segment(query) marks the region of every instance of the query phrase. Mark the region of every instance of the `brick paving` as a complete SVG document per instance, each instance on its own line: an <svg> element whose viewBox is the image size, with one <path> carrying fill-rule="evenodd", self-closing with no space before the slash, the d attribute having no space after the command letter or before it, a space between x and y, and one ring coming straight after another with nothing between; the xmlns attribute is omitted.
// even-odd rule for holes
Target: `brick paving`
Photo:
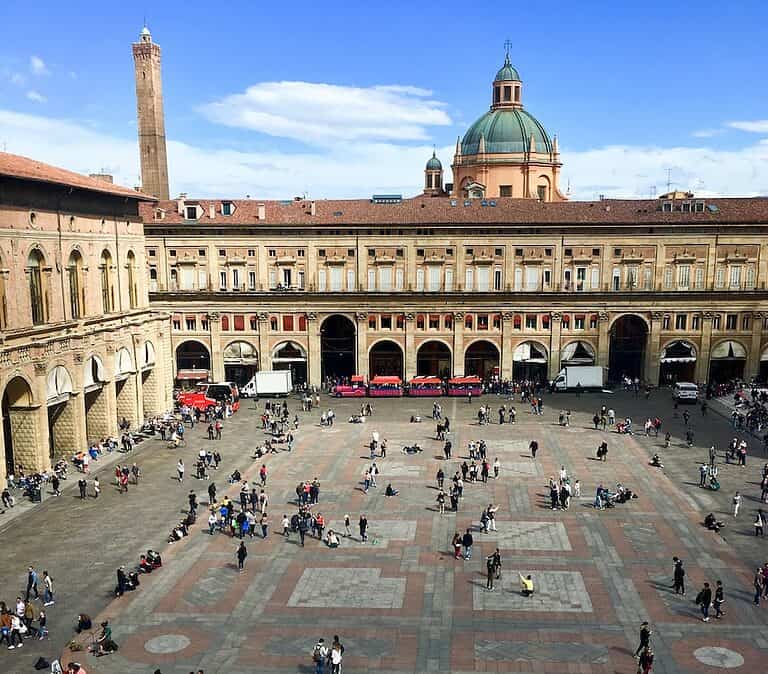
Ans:
<svg viewBox="0 0 768 674"><path fill-rule="evenodd" d="M54 522L82 550L81 538L93 546L56 573L62 586L69 575L90 576L93 612L112 619L120 652L100 660L81 653L63 656L82 661L90 674L188 673L191 669L223 674L311 672L311 648L318 637L340 636L346 647L344 672L524 672L634 674L639 622L651 620L657 672L668 674L727 671L760 674L768 671L765 609L751 605L751 570L766 558L765 541L750 534L762 458L750 457L747 469L720 464L721 492L698 489L697 466L711 441L721 449L733 433L724 418L692 411L699 445L684 448L682 420L671 418L668 394L659 391L647 402L623 394L546 397L544 417L533 417L518 403L517 425L476 425L477 401L445 400L443 406L452 423L453 460L444 464L432 423L408 424L412 412L430 413L431 401L377 400L375 417L360 426L339 421L331 429L322 429L306 414L293 451L268 458L272 529L267 539L247 539L249 554L244 573L237 572L234 554L237 542L221 534L209 536L199 524L185 540L164 549L164 569L143 578L141 589L115 601L106 598L115 572L110 546L133 546L132 558L159 536L139 529L157 529L162 537L185 504L187 489L172 482L173 453L147 455L146 465L154 469L141 504L112 496L101 505L104 519L124 527L129 517L142 520L118 541L92 534L85 503L65 518L59 511L70 505L54 503L25 515L23 526L38 531ZM309 536L305 547L276 533L282 513L294 513L295 483L318 476L321 481L320 508L332 528L339 529L345 513L352 515L354 536L332 550ZM485 484L468 484L458 514L440 515L435 508L435 474L441 464L449 477L465 457L468 439L486 439L491 460L499 456L502 476ZM589 418L604 399L621 416L632 412L641 427L645 416L660 414L675 437L671 449L663 450L660 439L593 431ZM44 565L55 553L42 535L31 544L17 526L4 531L3 572L15 565L14 588L21 584L28 559ZM248 460L253 443L261 437L252 408L235 416L224 457L253 481L262 462ZM454 533L476 525L484 505L498 503L497 532L476 533L472 560L454 561L450 541ZM546 480L563 466L582 483L582 496L565 512L550 510ZM724 582L727 615L704 625L692 600L704 580ZM363 494L359 482L370 461L365 445L374 427L389 441L389 457L379 459L378 487ZM641 498L602 512L591 507L597 483L613 486L619 481L635 490ZM486 591L484 557L500 546L503 562L502 578L494 592ZM688 593L684 599L671 593L671 556L686 559ZM76 596L64 592L50 614L73 614L81 609ZM700 522L709 510L728 522L721 537L703 529ZM22 672L16 651L0 650L0 672ZM538 591L529 599L519 595L517 573L532 574ZM730 498L736 488L746 495L739 519L730 518ZM357 401L322 401L345 420ZM357 518L364 511L369 519L369 543L357 541ZM573 409L570 429L555 423L559 406ZM607 462L594 461L595 448L604 437L610 445ZM425 451L408 457L399 448L416 439ZM650 468L647 457L660 450L666 469ZM536 437L541 448L535 463L528 455L528 442ZM383 496L387 481L401 492L396 498ZM58 648L67 630L65 617L58 625ZM188 481L202 497L206 484ZM30 650L52 654L29 641ZM496 408L502 400L485 397Z"/></svg>

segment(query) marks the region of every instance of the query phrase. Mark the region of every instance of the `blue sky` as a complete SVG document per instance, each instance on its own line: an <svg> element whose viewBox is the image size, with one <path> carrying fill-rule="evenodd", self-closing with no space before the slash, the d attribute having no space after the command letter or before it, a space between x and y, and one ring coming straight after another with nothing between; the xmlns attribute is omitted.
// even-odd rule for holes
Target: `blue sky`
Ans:
<svg viewBox="0 0 768 674"><path fill-rule="evenodd" d="M107 168L125 185L138 182L133 71L130 43L136 40L144 17L163 52L163 77L172 192L186 191L198 195L285 197L307 192L314 197L366 196L378 191L418 192L433 143L447 168L457 136L489 106L491 78L503 60L505 39L512 41L511 57L524 81L524 104L559 139L564 164L562 189L570 182L574 198L593 198L599 193L615 196L647 196L652 185L663 191L670 167L675 186L713 194L768 194L768 56L764 34L768 13L766 3L553 3L525 8L516 3L361 3L148 2L146 11L138 3L44 2L1 4L0 19L5 30L0 50L0 147L84 172Z"/></svg>

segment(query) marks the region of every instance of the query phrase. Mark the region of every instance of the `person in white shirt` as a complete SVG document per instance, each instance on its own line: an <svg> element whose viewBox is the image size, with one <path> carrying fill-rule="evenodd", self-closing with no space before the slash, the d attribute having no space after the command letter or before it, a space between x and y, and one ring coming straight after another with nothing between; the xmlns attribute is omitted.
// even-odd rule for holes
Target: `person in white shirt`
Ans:
<svg viewBox="0 0 768 674"><path fill-rule="evenodd" d="M742 501L742 497L739 491L736 491L733 497L733 518L737 517L740 507Z"/></svg>
<svg viewBox="0 0 768 674"><path fill-rule="evenodd" d="M564 466L561 466L561 468L559 472L559 478L561 483L565 482L567 479L567 472Z"/></svg>

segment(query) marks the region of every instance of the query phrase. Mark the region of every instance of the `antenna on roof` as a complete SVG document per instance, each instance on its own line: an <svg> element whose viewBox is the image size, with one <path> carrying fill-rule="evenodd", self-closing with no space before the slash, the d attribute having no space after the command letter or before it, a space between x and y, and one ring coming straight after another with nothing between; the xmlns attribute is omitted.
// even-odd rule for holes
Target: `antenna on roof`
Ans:
<svg viewBox="0 0 768 674"><path fill-rule="evenodd" d="M657 189L656 185L651 185L649 188L649 198L651 199L655 199L657 191Z"/></svg>
<svg viewBox="0 0 768 674"><path fill-rule="evenodd" d="M672 183L671 179L672 173L672 168L667 168L666 170L667 174L667 178L666 191L669 192L671 191L671 187Z"/></svg>

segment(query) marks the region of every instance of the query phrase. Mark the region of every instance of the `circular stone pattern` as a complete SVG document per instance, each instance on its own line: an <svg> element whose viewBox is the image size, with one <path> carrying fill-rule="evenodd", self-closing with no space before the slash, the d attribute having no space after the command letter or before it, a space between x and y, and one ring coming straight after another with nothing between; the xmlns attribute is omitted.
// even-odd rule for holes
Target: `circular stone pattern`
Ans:
<svg viewBox="0 0 768 674"><path fill-rule="evenodd" d="M176 653L183 650L188 647L191 643L190 639L184 635L176 634L167 634L155 637L145 642L144 647L146 651L155 654L167 654Z"/></svg>
<svg viewBox="0 0 768 674"><path fill-rule="evenodd" d="M742 666L745 661L742 655L735 651L721 647L700 647L694 651L694 657L700 662L709 666L725 669L736 668Z"/></svg>

